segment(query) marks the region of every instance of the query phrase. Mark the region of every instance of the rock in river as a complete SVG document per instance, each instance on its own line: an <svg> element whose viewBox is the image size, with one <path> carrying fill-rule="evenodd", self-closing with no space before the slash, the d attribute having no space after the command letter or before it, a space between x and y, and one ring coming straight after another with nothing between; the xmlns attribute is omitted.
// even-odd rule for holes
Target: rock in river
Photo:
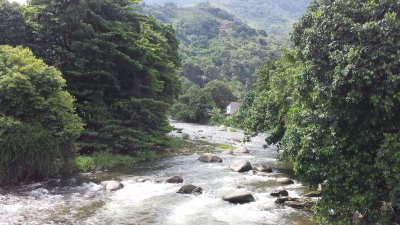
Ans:
<svg viewBox="0 0 400 225"><path fill-rule="evenodd" d="M125 186L122 183L117 181L112 180L110 181L105 181L101 182L101 184L105 190L110 191L116 191L121 189Z"/></svg>
<svg viewBox="0 0 400 225"><path fill-rule="evenodd" d="M280 184L285 185L293 184L294 182L294 181L288 178L277 178L276 181L277 182Z"/></svg>
<svg viewBox="0 0 400 225"><path fill-rule="evenodd" d="M236 153L240 153L245 154L250 153L248 149L245 147L240 147L238 148L237 148L232 152Z"/></svg>
<svg viewBox="0 0 400 225"><path fill-rule="evenodd" d="M183 178L179 176L175 176L173 177L172 177L166 180L167 183L183 183Z"/></svg>
<svg viewBox="0 0 400 225"><path fill-rule="evenodd" d="M227 202L238 204L242 204L252 202L256 201L255 200L252 194L248 192L246 192L240 191L242 192L237 192L226 195L223 198L224 201L229 201Z"/></svg>
<svg viewBox="0 0 400 225"><path fill-rule="evenodd" d="M188 185L182 186L178 191L177 193L184 194L201 194L203 190L201 187L198 187L190 184Z"/></svg>
<svg viewBox="0 0 400 225"><path fill-rule="evenodd" d="M253 169L252 168L251 163L247 160L234 160L230 165L230 169L237 172L246 172Z"/></svg>
<svg viewBox="0 0 400 225"><path fill-rule="evenodd" d="M321 192L319 191L314 191L310 192L304 195L304 197L320 197L321 196Z"/></svg>
<svg viewBox="0 0 400 225"><path fill-rule="evenodd" d="M255 170L261 172L265 172L270 173L272 172L272 168L270 166L263 164L256 164L258 165L254 165L253 168Z"/></svg>
<svg viewBox="0 0 400 225"><path fill-rule="evenodd" d="M277 191L270 194L271 196L278 197L283 197L288 196L288 192L285 190L280 190L282 191Z"/></svg>
<svg viewBox="0 0 400 225"><path fill-rule="evenodd" d="M206 154L202 154L198 159L200 161L205 162L209 162L213 163L215 162L222 163L222 159L216 155L214 154L208 153L204 153Z"/></svg>
<svg viewBox="0 0 400 225"><path fill-rule="evenodd" d="M307 198L297 198L286 197L282 198L278 198L275 202L275 203L280 204L282 204L289 207L299 209L311 209L312 207L315 203L316 202L311 199Z"/></svg>

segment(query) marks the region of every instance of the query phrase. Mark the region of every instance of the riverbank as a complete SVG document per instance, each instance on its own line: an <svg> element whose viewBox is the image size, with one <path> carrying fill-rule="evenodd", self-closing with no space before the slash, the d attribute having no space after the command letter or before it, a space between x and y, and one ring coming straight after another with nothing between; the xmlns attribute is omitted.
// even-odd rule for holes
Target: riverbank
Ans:
<svg viewBox="0 0 400 225"><path fill-rule="evenodd" d="M183 129L172 132L170 135L183 141L190 141L187 151L180 152L170 151L171 155L156 160L136 163L124 169L85 173L66 179L52 179L41 182L16 186L7 190L0 198L0 221L5 221L4 224L87 224L91 225L116 224L146 224L187 225L206 224L225 225L229 224L270 225L286 225L313 224L310 220L312 213L298 210L275 203L277 199L269 194L278 190L285 189L291 197L295 198L303 195L308 192L307 188L297 181L276 159L276 148L263 148L265 136L259 136L246 144L249 154L233 154L223 153L221 146L229 146L238 147L242 145L241 141L243 134L240 130L235 132L225 131L217 127L172 122L173 126ZM248 160L252 165L265 164L271 165L272 173L259 172L255 173L246 172L242 173L234 172L229 167L234 160ZM223 196L238 191L246 191L253 195L255 201L247 204L239 205L232 204L223 200ZM124 187L116 192L104 192L100 183L105 180L115 180L121 182ZM203 151L211 151L222 159L222 163L205 163L197 160ZM203 189L202 195L184 195L177 193L182 186L191 184ZM293 179L293 184L283 185L276 181L278 177L288 177ZM184 181L180 184L172 184L165 181L174 176L180 176ZM194 147L198 147L204 144L210 146L195 153ZM144 176L147 182L139 182Z"/></svg>

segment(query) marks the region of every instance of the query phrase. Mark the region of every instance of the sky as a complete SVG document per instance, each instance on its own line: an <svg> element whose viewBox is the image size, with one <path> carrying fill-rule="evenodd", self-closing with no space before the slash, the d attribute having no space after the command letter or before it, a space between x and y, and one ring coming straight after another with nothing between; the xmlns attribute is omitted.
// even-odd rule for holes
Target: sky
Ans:
<svg viewBox="0 0 400 225"><path fill-rule="evenodd" d="M17 2L21 4L26 3L26 0L11 0L11 2Z"/></svg>

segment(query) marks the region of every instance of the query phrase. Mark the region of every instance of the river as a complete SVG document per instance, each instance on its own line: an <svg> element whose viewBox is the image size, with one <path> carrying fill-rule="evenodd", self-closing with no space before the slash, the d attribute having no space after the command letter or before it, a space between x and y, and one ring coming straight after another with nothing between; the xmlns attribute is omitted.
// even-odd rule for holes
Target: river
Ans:
<svg viewBox="0 0 400 225"><path fill-rule="evenodd" d="M256 225L260 224L273 225L308 225L313 223L309 221L310 213L274 204L275 198L268 195L273 191L285 188L293 198L303 194L308 189L298 182L284 187L275 182L275 176L291 176L290 170L276 160L276 151L275 147L263 148L265 136L259 135L246 145L251 154L236 155L222 154L219 150L217 154L223 159L222 163L213 164L203 163L197 160L198 154L185 155L170 157L151 162L139 163L129 168L115 172L102 172L91 174L84 174L68 179L54 179L44 182L21 185L5 191L0 197L0 224L27 224L31 225L54 224L86 224L95 225L124 224L128 225L139 224L167 224L204 225L208 224L223 225L229 224L246 225ZM215 143L221 143L239 146L244 134L240 131L223 131L218 127L172 122L173 127L180 128L192 139L197 139ZM270 174L261 174L239 173L233 172L228 168L231 161L239 158L247 159L253 163L269 163L275 170ZM176 193L183 184L170 184L163 182L168 178L176 175L181 176L184 180L184 184L192 184L204 188L203 195L182 195ZM248 204L238 205L231 204L222 200L224 195L239 190L251 191L257 201ZM105 192L99 184L100 180L117 179L122 181L124 188L115 192ZM139 176L150 176L153 180L149 182L140 183L136 181ZM183 135L175 131L169 134L175 136Z"/></svg>

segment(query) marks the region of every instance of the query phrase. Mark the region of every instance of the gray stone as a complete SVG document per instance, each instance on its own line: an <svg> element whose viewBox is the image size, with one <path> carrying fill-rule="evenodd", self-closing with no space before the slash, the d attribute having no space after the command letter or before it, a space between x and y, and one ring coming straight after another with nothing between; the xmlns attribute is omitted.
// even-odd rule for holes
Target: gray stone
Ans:
<svg viewBox="0 0 400 225"><path fill-rule="evenodd" d="M190 184L188 185L182 186L178 191L177 193L184 194L202 194L203 189L200 187L198 187Z"/></svg>
<svg viewBox="0 0 400 225"><path fill-rule="evenodd" d="M204 153L206 154L202 154L198 159L199 161L203 162L207 162L216 163L214 162L222 163L222 159L216 155L214 154L208 153Z"/></svg>
<svg viewBox="0 0 400 225"><path fill-rule="evenodd" d="M230 169L236 172L246 172L253 169L252 168L251 163L247 160L234 160L230 165Z"/></svg>
<svg viewBox="0 0 400 225"><path fill-rule="evenodd" d="M277 182L280 184L285 185L293 184L294 182L292 179L288 178L277 178L276 181Z"/></svg>
<svg viewBox="0 0 400 225"><path fill-rule="evenodd" d="M152 181L154 179L151 177L139 177L139 179L138 177L136 181L140 183L143 183L148 181Z"/></svg>
<svg viewBox="0 0 400 225"><path fill-rule="evenodd" d="M182 178L179 176L176 176L172 177L166 180L167 183L183 183L183 178Z"/></svg>
<svg viewBox="0 0 400 225"><path fill-rule="evenodd" d="M231 203L237 204L241 204L248 203L256 201L255 200L252 194L248 192L240 191L241 192L237 192L226 195L223 198L224 201L227 201Z"/></svg>
<svg viewBox="0 0 400 225"><path fill-rule="evenodd" d="M279 198L274 202L278 204L284 204L282 205L287 206L293 208L307 210L311 209L315 203L315 201L311 199L307 198L297 198L286 197L282 198Z"/></svg>
<svg viewBox="0 0 400 225"><path fill-rule="evenodd" d="M245 154L250 153L248 149L245 147L240 147L238 148L237 148L232 152L237 153Z"/></svg>
<svg viewBox="0 0 400 225"><path fill-rule="evenodd" d="M282 191L277 191L270 194L271 196L276 197L284 197L289 195L287 191L285 190L280 190Z"/></svg>
<svg viewBox="0 0 400 225"><path fill-rule="evenodd" d="M272 172L272 168L270 166L263 164L256 164L258 165L254 165L253 168L255 170L261 172L265 172L270 173Z"/></svg>
<svg viewBox="0 0 400 225"><path fill-rule="evenodd" d="M105 181L101 182L101 184L105 190L110 191L116 191L121 189L125 186L122 183L117 181L112 180L110 181Z"/></svg>

